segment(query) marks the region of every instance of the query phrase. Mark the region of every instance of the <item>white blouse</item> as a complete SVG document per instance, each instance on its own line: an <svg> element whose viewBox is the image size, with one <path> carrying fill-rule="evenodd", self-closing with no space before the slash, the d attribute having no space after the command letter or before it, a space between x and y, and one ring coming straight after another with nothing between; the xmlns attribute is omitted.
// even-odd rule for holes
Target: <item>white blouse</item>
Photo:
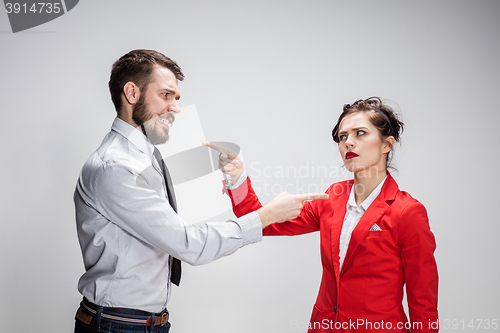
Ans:
<svg viewBox="0 0 500 333"><path fill-rule="evenodd" d="M359 206L356 205L355 196L355 189L353 185L346 207L346 212L343 223L340 237L339 256L339 271L341 271L342 267L348 248L352 233L354 229L366 211L372 203L380 193L383 185L387 177L384 178L384 179L370 194Z"/></svg>

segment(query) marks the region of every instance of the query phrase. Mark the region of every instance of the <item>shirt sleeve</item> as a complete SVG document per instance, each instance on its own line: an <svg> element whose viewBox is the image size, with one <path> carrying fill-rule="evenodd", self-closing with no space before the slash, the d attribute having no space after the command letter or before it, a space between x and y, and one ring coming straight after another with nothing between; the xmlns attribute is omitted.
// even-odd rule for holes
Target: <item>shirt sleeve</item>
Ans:
<svg viewBox="0 0 500 333"><path fill-rule="evenodd" d="M170 205L167 198L160 196L148 183L146 179L119 163L107 163L100 171L95 181L96 195L96 209L107 219L139 239L156 248L192 265L204 264L234 252L242 246L260 241L262 237L262 225L258 214L253 212L236 219L223 222L214 222L199 224L186 224Z"/></svg>
<svg viewBox="0 0 500 333"><path fill-rule="evenodd" d="M417 202L405 207L401 215L399 225L399 234L401 254L409 310L410 320L413 323L422 323L421 329L413 329L412 332L438 332L430 327L429 323L436 323L438 319L437 303L438 301L438 275L436 262L433 254L436 248L434 236L430 229L426 209L421 203ZM420 325L414 325L415 328Z"/></svg>
<svg viewBox="0 0 500 333"><path fill-rule="evenodd" d="M265 228L264 233L265 236L298 235L318 231L320 227L320 223L315 204L317 204L318 200L314 201L307 201L304 206L300 214L297 218L281 223L275 223ZM251 184L250 178L246 177L245 181L238 187L227 191L227 193L231 199L234 214L238 217L243 216L262 207L262 206Z"/></svg>

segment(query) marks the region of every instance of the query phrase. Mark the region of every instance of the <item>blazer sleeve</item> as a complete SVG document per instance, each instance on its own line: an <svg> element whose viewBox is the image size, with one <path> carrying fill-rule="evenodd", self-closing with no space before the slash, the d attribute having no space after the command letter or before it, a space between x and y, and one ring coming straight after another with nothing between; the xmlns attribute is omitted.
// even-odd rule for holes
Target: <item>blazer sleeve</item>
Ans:
<svg viewBox="0 0 500 333"><path fill-rule="evenodd" d="M404 208L401 214L399 224L399 243L401 254L407 297L410 319L413 328L410 332L438 332L438 329L433 329L436 325L438 318L437 304L438 300L438 274L436 262L433 254L436 247L434 236L430 229L426 209L421 203L417 202L409 205Z"/></svg>
<svg viewBox="0 0 500 333"><path fill-rule="evenodd" d="M298 235L318 231L320 224L317 209L317 201L307 201L298 217L292 220L281 223L275 223L265 228L263 232L263 236ZM238 217L245 215L262 207L262 206L251 184L251 179L247 177L246 181L237 188L232 190L227 190L227 193L231 199L234 214Z"/></svg>

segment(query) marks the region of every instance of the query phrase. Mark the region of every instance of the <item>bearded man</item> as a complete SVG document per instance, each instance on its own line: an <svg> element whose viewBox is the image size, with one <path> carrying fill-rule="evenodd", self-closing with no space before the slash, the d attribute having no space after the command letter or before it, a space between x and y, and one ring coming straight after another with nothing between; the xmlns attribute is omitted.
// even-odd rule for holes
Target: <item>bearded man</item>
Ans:
<svg viewBox="0 0 500 333"><path fill-rule="evenodd" d="M234 252L241 247L262 240L262 229L273 222L283 222L297 216L306 199L325 198L325 195L281 195L262 208L237 219L199 224L187 225L176 212L175 196L167 167L155 145L162 144L168 140L170 128L180 110L178 103L180 96L178 82L185 78L177 63L159 52L151 50L134 50L124 55L113 65L109 83L110 92L117 114L110 130L99 147L89 158L81 170L74 195L77 231L86 271L79 280L78 289L84 297L76 314L75 332L169 332L169 313L166 308L171 292L171 283L179 285L181 272L180 260L192 265L205 264ZM245 180L234 179L235 187Z"/></svg>

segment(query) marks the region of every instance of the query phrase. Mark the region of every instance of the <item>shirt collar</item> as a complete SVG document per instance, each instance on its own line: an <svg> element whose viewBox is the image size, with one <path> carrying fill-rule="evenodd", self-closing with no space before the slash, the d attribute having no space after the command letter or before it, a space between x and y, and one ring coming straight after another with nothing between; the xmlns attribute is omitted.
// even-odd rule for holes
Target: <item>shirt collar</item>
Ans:
<svg viewBox="0 0 500 333"><path fill-rule="evenodd" d="M143 153L148 155L152 155L155 147L149 140L141 131L129 124L123 120L117 117L114 121L112 125L111 129L122 135Z"/></svg>
<svg viewBox="0 0 500 333"><path fill-rule="evenodd" d="M350 207L355 208L361 208L365 211L368 209L371 204L377 197L380 193L385 182L387 178L387 175L381 182L370 194L358 207L355 200L355 187L353 186L351 191L349 197L347 204L347 208L349 209Z"/></svg>

